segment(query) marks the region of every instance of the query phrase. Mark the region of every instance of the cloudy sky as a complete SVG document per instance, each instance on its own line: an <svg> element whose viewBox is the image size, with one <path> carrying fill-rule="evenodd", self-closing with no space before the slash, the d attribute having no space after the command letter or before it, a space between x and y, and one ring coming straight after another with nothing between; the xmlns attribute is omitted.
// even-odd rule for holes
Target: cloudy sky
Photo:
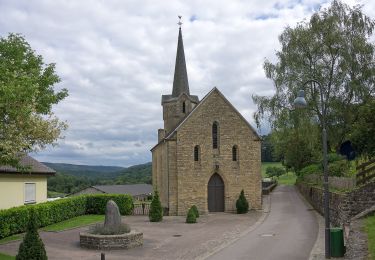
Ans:
<svg viewBox="0 0 375 260"><path fill-rule="evenodd" d="M273 93L272 81L266 79L262 68L265 58L275 61L275 51L279 49L278 36L287 25L293 26L308 17L322 6L327 6L330 2L317 0L268 1L252 0L243 1L197 0L188 1L98 0L87 1L65 0L48 0L20 1L0 0L0 37L5 37L10 32L22 34L37 53L42 55L46 63L56 63L56 71L63 81L56 85L56 89L65 88L69 89L69 97L54 107L54 112L60 119L68 122L70 128L64 133L65 138L58 141L59 145L37 153L35 157L42 161L72 163L76 164L128 166L151 161L150 148L157 143L157 128L163 128L161 100L161 94L171 94L178 33L177 15L183 15L183 34L190 91L201 98L214 86L218 87L254 127L252 115L256 108L251 99L251 94L269 95ZM365 13L375 18L375 1L369 0L360 1L346 0L348 4L363 4Z"/></svg>

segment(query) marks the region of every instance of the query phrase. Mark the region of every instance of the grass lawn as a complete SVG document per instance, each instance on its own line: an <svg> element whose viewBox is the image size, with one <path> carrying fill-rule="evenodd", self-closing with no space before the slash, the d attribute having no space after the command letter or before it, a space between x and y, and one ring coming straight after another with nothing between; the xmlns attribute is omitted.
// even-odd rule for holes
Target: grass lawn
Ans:
<svg viewBox="0 0 375 260"><path fill-rule="evenodd" d="M60 197L64 197L67 195L64 193L52 191L47 191L47 194L48 198L55 198Z"/></svg>
<svg viewBox="0 0 375 260"><path fill-rule="evenodd" d="M1 253L0 254L0 260L14 260L15 258L15 256L11 256Z"/></svg>
<svg viewBox="0 0 375 260"><path fill-rule="evenodd" d="M11 235L13 236L6 237L2 239L0 239L0 244L4 244L11 241L23 239L21 238L23 237L19 234L15 234L17 235Z"/></svg>
<svg viewBox="0 0 375 260"><path fill-rule="evenodd" d="M365 231L367 232L368 238L368 244L370 256L370 260L371 259L375 260L375 216L372 216L365 219Z"/></svg>
<svg viewBox="0 0 375 260"><path fill-rule="evenodd" d="M289 185L294 185L296 181L296 177L297 178L294 172L288 172L285 174L280 176L277 180L278 180L278 184Z"/></svg>
<svg viewBox="0 0 375 260"><path fill-rule="evenodd" d="M283 167L281 163L282 162L262 162L261 167L261 171L263 179L265 177L267 177L266 170L269 167Z"/></svg>
<svg viewBox="0 0 375 260"><path fill-rule="evenodd" d="M98 222L100 222L104 221L104 215L82 215L84 216L80 216L57 223L42 228L43 231L63 231L63 230L75 228L84 226Z"/></svg>

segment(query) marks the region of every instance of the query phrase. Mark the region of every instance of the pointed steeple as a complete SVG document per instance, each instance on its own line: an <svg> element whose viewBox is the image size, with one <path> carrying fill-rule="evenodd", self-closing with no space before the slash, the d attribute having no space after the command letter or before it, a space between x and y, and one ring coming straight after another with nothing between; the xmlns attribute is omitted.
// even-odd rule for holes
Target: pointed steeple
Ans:
<svg viewBox="0 0 375 260"><path fill-rule="evenodd" d="M185 59L183 42L181 28L180 26L179 31L176 59L174 77L173 86L172 97L178 97L181 93L185 93L190 96L189 87Z"/></svg>

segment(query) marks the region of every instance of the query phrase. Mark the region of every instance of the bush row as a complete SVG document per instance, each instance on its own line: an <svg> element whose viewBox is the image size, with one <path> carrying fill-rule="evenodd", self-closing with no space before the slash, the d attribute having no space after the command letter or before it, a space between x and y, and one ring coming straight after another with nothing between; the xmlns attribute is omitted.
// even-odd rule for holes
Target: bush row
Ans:
<svg viewBox="0 0 375 260"><path fill-rule="evenodd" d="M88 195L68 198L32 205L23 206L2 210L0 210L0 239L15 234L25 232L29 220L30 210L35 208L37 223L38 227L42 227L78 216L88 214L104 214L107 201L111 199L116 202L122 215L130 215L133 207L131 195L99 194L101 195Z"/></svg>

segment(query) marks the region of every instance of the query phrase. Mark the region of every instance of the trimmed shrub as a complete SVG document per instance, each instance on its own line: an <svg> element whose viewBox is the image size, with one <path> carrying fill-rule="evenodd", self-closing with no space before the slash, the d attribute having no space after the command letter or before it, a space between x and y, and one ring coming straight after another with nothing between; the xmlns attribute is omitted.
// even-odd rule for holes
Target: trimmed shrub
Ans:
<svg viewBox="0 0 375 260"><path fill-rule="evenodd" d="M238 199L236 202L237 215L238 214L244 214L248 212L249 208L249 204L244 195L244 190L242 189Z"/></svg>
<svg viewBox="0 0 375 260"><path fill-rule="evenodd" d="M48 259L45 248L43 242L40 238L37 230L38 228L37 224L37 220L35 212L35 208L30 210L30 215L27 227L27 231L22 243L20 244L18 253L16 257L17 260L28 260L32 259L39 260L44 260Z"/></svg>
<svg viewBox="0 0 375 260"><path fill-rule="evenodd" d="M100 194L98 195L87 195L86 197L87 199L86 214L105 214L105 211L106 205L109 200L113 200L118 205L119 209L121 215L129 215L132 213L133 205L133 200L131 196L126 194Z"/></svg>
<svg viewBox="0 0 375 260"><path fill-rule="evenodd" d="M198 209L196 205L194 205L190 208L192 208L197 219L198 217L199 219L199 213Z"/></svg>
<svg viewBox="0 0 375 260"><path fill-rule="evenodd" d="M121 215L130 215L132 212L132 197L129 195L111 195L101 194L99 195L91 195L72 197L62 199L33 205L21 206L3 210L0 210L0 239L11 235L21 233L26 231L29 219L30 210L35 209L36 221L37 227L42 227L69 219L78 216L89 214L104 214L107 201L112 199L118 204Z"/></svg>
<svg viewBox="0 0 375 260"><path fill-rule="evenodd" d="M322 175L323 171L322 166L317 164L314 164L307 166L303 168L300 170L298 175L301 176L303 176L313 174Z"/></svg>
<svg viewBox="0 0 375 260"><path fill-rule="evenodd" d="M188 212L187 215L186 219L186 223L192 224L190 223L196 223L196 217L195 212L193 208L194 207L191 207Z"/></svg>
<svg viewBox="0 0 375 260"><path fill-rule="evenodd" d="M158 192L156 190L151 203L149 213L149 220L152 222L158 222L162 221L163 215L163 211L159 197Z"/></svg>
<svg viewBox="0 0 375 260"><path fill-rule="evenodd" d="M276 167L272 166L273 167L268 167L266 170L266 174L270 177L278 177L286 173L286 172L285 168L280 167Z"/></svg>

